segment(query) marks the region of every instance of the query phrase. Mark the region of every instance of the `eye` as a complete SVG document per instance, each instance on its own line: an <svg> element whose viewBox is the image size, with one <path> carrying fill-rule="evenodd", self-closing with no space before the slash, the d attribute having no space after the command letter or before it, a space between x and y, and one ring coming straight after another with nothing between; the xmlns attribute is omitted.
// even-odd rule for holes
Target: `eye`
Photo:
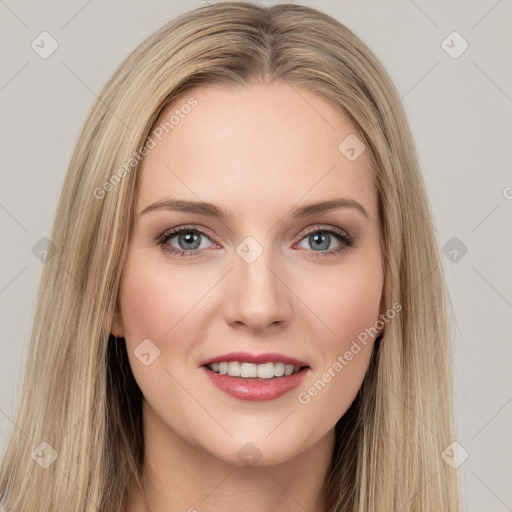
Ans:
<svg viewBox="0 0 512 512"><path fill-rule="evenodd" d="M321 228L315 227L308 230L305 237L302 239L313 248L313 252L312 256L316 257L321 256L338 255L347 250L355 245L355 239L338 228L330 227L325 227ZM333 238L339 242L341 242L341 247L331 249L331 243L333 242Z"/></svg>
<svg viewBox="0 0 512 512"><path fill-rule="evenodd" d="M183 226L165 233L159 237L158 243L165 252L182 257L198 256L201 250L209 247L208 243L212 240L203 232L198 229L194 226ZM307 230L306 235L300 240L310 244L312 251L307 251L309 256L317 257L339 255L355 245L355 239L342 230L332 227L315 227ZM333 249L331 244L335 241L342 245Z"/></svg>
<svg viewBox="0 0 512 512"><path fill-rule="evenodd" d="M185 226L168 232L161 236L158 243L161 245L163 250L169 253L185 257L196 255L198 251L207 247L203 242L210 239L206 234L194 227L190 226ZM174 239L178 247L170 244Z"/></svg>

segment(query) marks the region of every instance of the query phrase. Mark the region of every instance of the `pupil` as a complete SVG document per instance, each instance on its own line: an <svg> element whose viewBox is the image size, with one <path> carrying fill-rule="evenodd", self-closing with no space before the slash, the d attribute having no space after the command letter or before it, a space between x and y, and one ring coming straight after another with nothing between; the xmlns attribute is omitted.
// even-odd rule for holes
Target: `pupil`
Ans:
<svg viewBox="0 0 512 512"><path fill-rule="evenodd" d="M312 245L316 245L318 249L319 248L324 249L328 248L329 244L329 235L325 234L316 234L314 235L313 236L314 244Z"/></svg>
<svg viewBox="0 0 512 512"><path fill-rule="evenodd" d="M185 241L183 242L186 244L192 244L196 243L196 244L192 249L196 249L200 244L197 243L199 237L198 233L195 233L189 232L183 235L180 235L180 238ZM184 248L190 250L191 248L189 247Z"/></svg>

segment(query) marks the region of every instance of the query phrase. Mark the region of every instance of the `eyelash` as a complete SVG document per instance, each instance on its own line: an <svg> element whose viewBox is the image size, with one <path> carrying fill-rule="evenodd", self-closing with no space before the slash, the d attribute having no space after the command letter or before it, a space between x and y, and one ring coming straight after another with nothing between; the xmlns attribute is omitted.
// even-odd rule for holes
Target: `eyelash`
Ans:
<svg viewBox="0 0 512 512"><path fill-rule="evenodd" d="M350 248L355 246L355 239L337 228L329 227L320 228L317 227L308 229L299 241L314 233L327 233L333 235L344 244L342 248L324 251L313 251L312 257L322 257L340 255ZM184 232L193 232L204 236L209 239L212 239L203 232L199 230L193 225L181 227L165 233L158 237L158 243L162 248L166 252L173 255L179 255L179 257L189 257L194 256L201 251L201 249L189 250L185 250L173 248L167 244L168 240Z"/></svg>

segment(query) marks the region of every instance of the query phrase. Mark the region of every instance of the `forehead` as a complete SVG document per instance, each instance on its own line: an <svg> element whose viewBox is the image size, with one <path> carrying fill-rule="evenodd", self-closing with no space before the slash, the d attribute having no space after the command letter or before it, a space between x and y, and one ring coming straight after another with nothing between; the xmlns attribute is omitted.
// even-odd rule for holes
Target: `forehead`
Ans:
<svg viewBox="0 0 512 512"><path fill-rule="evenodd" d="M338 195L348 196L364 204L372 217L376 216L377 205L376 194L371 178L369 151L364 151L355 160L351 160L339 149L344 140L355 141L355 129L338 107L321 96L302 87L285 83L271 83L257 82L244 86L206 85L193 88L174 100L160 115L149 134L155 145L141 162L137 200L137 213L151 202L167 197L192 199L220 204L236 212L260 214L272 205L292 206L303 198L305 202L328 199Z"/></svg>

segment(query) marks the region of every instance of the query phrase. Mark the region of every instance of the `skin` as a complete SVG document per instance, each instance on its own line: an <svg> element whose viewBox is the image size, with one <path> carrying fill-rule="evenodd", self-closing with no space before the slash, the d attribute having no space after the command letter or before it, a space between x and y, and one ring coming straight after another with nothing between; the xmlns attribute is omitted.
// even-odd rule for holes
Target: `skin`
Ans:
<svg viewBox="0 0 512 512"><path fill-rule="evenodd" d="M372 183L368 150L351 162L337 149L341 141L355 130L336 106L306 89L281 83L256 82L244 87L198 86L164 110L155 125L165 120L192 96L199 102L142 160L136 202L137 218L130 238L128 254L119 292L121 311L113 320L112 333L125 337L133 375L142 391L145 450L143 477L151 507L145 506L135 487L132 491L128 512L181 510L214 511L324 510L325 498L324 484L334 446L334 427L355 398L369 364L374 338L306 405L299 402L296 395L312 386L349 347L359 334L379 319L383 277L377 193ZM311 369L301 386L274 400L257 402L234 399L212 384L199 366L207 358L240 350L256 353L278 352L307 362ZM161 209L139 214L149 204L167 197L208 202L233 212L232 220ZM160 234L187 224L201 231L201 246L192 257L167 254L158 243ZM354 208L343 208L302 218L291 218L288 214L295 205L346 197L361 203L369 218ZM325 251L346 245L331 234L329 247L317 250L307 228L338 228L355 239L355 245L333 256ZM246 236L252 236L264 251L250 264L235 251ZM133 353L146 338L160 349L160 355L147 367ZM258 450L261 458L253 467L245 466L236 453L250 441ZM178 250L196 246L175 236L165 243Z"/></svg>

